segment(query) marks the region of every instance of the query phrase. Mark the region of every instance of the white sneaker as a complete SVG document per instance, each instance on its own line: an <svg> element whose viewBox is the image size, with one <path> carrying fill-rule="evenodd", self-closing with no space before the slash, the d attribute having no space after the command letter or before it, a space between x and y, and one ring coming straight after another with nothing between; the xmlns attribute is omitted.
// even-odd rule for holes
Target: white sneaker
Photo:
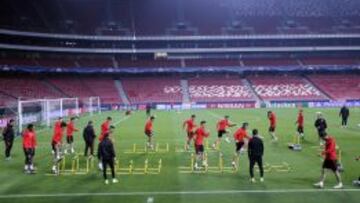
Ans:
<svg viewBox="0 0 360 203"><path fill-rule="evenodd" d="M354 180L353 183L353 185L358 186L360 186L360 180Z"/></svg>
<svg viewBox="0 0 360 203"><path fill-rule="evenodd" d="M109 180L105 180L105 184L108 185L109 184Z"/></svg>
<svg viewBox="0 0 360 203"><path fill-rule="evenodd" d="M71 151L72 154L76 153L75 152L74 148L72 148Z"/></svg>
<svg viewBox="0 0 360 203"><path fill-rule="evenodd" d="M99 163L98 166L99 170L103 171L101 170L103 170L103 166L102 163Z"/></svg>
<svg viewBox="0 0 360 203"><path fill-rule="evenodd" d="M319 183L315 183L314 186L319 188L323 188L324 187L324 183L322 182L317 182Z"/></svg>
<svg viewBox="0 0 360 203"><path fill-rule="evenodd" d="M197 163L195 163L194 168L195 170L199 170L200 168Z"/></svg>
<svg viewBox="0 0 360 203"><path fill-rule="evenodd" d="M212 143L212 147L215 151L216 147L215 142L213 145Z"/></svg>
<svg viewBox="0 0 360 203"><path fill-rule="evenodd" d="M251 178L250 181L251 183L255 183L256 182L255 178Z"/></svg>
<svg viewBox="0 0 360 203"><path fill-rule="evenodd" d="M209 166L207 165L209 164L205 161L203 161L202 165L205 167Z"/></svg>
<svg viewBox="0 0 360 203"><path fill-rule="evenodd" d="M260 178L260 182L264 182L264 178Z"/></svg>
<svg viewBox="0 0 360 203"><path fill-rule="evenodd" d="M112 183L118 183L119 182L118 179L114 178L112 179Z"/></svg>
<svg viewBox="0 0 360 203"><path fill-rule="evenodd" d="M343 188L343 184L341 183L339 183L332 188L337 189L342 189Z"/></svg>
<svg viewBox="0 0 360 203"><path fill-rule="evenodd" d="M227 137L226 136L225 140L228 144L229 143L231 142L229 138Z"/></svg>

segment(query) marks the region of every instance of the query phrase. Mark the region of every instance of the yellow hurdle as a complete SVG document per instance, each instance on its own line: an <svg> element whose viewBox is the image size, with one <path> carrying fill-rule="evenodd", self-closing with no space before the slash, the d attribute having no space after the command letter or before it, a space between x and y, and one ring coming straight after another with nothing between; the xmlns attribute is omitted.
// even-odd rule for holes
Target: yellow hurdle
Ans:
<svg viewBox="0 0 360 203"><path fill-rule="evenodd" d="M204 156L204 160L208 164L198 170L196 170L194 169L195 163L195 155L196 154L192 153L190 159L190 166L179 166L179 173L233 173L237 172L237 168L232 167L224 166L224 157L222 153L219 153L218 159L217 163L213 166L209 165L208 154L209 153L205 153Z"/></svg>
<svg viewBox="0 0 360 203"><path fill-rule="evenodd" d="M158 162L158 165L155 167L150 167L149 160L147 159L145 159L143 167L135 167L134 165L134 161L132 160L129 161L129 163L128 167L123 167L123 169L120 165L120 163L117 159L116 162L116 173L120 175L155 175L160 174L162 166L162 160L161 158Z"/></svg>
<svg viewBox="0 0 360 203"><path fill-rule="evenodd" d="M131 150L128 150L124 151L124 153L129 154L137 154L154 153L166 153L170 151L170 148L169 143L167 143L163 146L158 143L155 144L155 148L153 149L149 149L149 148L145 142L144 147L140 147L135 143L134 143Z"/></svg>

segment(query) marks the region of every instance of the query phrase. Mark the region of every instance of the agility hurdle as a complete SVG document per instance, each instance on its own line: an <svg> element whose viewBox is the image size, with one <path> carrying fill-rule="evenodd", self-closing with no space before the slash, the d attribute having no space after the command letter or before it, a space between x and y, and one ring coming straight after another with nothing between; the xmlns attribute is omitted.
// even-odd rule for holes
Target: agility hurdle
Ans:
<svg viewBox="0 0 360 203"><path fill-rule="evenodd" d="M215 149L209 145L209 143L207 139L205 141L205 150L209 152L213 151L218 152L220 151L221 147L221 142L217 145Z"/></svg>
<svg viewBox="0 0 360 203"><path fill-rule="evenodd" d="M263 167L263 169L265 173L276 172L290 172L292 169L288 163L287 162L283 162L280 164L273 164L265 163ZM257 165L255 165L255 170L259 172L259 169Z"/></svg>
<svg viewBox="0 0 360 203"><path fill-rule="evenodd" d="M154 149L150 149L146 144L142 147L143 146L138 146L135 142L132 146L132 149L124 151L124 153L129 154L137 154L154 153L166 153L170 151L169 143L163 144L165 145L161 145L158 143L156 143Z"/></svg>
<svg viewBox="0 0 360 203"><path fill-rule="evenodd" d="M153 167L150 167L148 158L144 162L144 163L143 167L135 167L134 162L133 160L130 160L127 167L122 167L119 160L116 160L115 165L116 174L121 175L156 175L161 173L162 165L162 159L159 159L157 166Z"/></svg>
<svg viewBox="0 0 360 203"><path fill-rule="evenodd" d="M207 165L200 167L198 168L200 169L195 169L195 164L196 160L195 155L196 154L192 153L190 159L190 165L188 166L180 166L178 167L179 171L179 173L224 173L235 173L238 171L238 167L226 166L224 164L224 157L222 153L219 153L217 162L213 165L209 165L208 156L207 152L206 154L205 152L205 161L207 164Z"/></svg>
<svg viewBox="0 0 360 203"><path fill-rule="evenodd" d="M186 142L183 147L179 146L179 144L176 144L175 148L175 152L178 153L190 153L192 150L191 149L187 150L186 147Z"/></svg>
<svg viewBox="0 0 360 203"><path fill-rule="evenodd" d="M80 156L81 155L77 154L70 158L67 158L67 156L63 155L61 159L57 164L57 172L56 174L52 173L48 174L45 175L85 175L89 173L94 167L94 159L92 156L86 157L85 162L85 167L82 168L81 165L83 165L81 161L80 160ZM68 164L67 159L70 159L70 168L69 168Z"/></svg>

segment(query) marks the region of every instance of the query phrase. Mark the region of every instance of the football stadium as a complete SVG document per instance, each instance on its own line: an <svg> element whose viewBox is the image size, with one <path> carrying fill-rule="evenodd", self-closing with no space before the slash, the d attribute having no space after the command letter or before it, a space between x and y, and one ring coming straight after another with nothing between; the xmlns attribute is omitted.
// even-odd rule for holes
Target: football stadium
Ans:
<svg viewBox="0 0 360 203"><path fill-rule="evenodd" d="M126 202L163 203L202 202L211 203L226 202L317 203L360 202L360 0L35 0L1 0L0 7L0 202Z"/></svg>

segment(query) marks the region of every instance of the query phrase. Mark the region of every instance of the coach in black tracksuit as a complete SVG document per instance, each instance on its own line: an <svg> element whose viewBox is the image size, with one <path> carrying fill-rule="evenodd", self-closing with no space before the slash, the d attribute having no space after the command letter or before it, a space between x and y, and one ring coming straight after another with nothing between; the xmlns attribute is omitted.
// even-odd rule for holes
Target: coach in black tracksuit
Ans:
<svg viewBox="0 0 360 203"><path fill-rule="evenodd" d="M316 128L318 132L318 136L321 137L323 135L327 128L327 124L326 120L325 120L320 112L317 113L317 118L314 124L314 125Z"/></svg>
<svg viewBox="0 0 360 203"><path fill-rule="evenodd" d="M343 117L342 118L342 127L346 127L347 125L348 118L350 114L349 109L344 105L341 109L339 113L339 116Z"/></svg>
<svg viewBox="0 0 360 203"><path fill-rule="evenodd" d="M90 148L90 155L93 156L94 156L94 141L96 137L95 132L93 126L93 122L91 121L89 121L87 126L84 128L83 132L83 136L85 143L85 149L84 156L88 156L88 151Z"/></svg>
<svg viewBox="0 0 360 203"><path fill-rule="evenodd" d="M105 134L104 135L104 139L100 142L98 150L98 157L101 159L103 167L103 176L106 181L107 179L107 166L109 166L111 170L113 180L114 178L115 180L115 160L114 160L116 156L113 143L109 137L111 135L111 131Z"/></svg>
<svg viewBox="0 0 360 203"><path fill-rule="evenodd" d="M253 129L252 134L253 136L250 140L248 144L248 154L250 165L250 171L251 181L255 182L254 181L254 169L255 163L257 163L259 168L260 172L261 181L263 181L264 172L263 170L263 166L262 157L264 153L264 147L263 142L259 136L258 135L258 131L257 129Z"/></svg>
<svg viewBox="0 0 360 203"><path fill-rule="evenodd" d="M14 126L14 120L12 119L8 122L7 126L4 129L2 135L3 133L3 137L5 145L5 156L6 160L10 160L11 158L10 153L12 148L15 135Z"/></svg>

